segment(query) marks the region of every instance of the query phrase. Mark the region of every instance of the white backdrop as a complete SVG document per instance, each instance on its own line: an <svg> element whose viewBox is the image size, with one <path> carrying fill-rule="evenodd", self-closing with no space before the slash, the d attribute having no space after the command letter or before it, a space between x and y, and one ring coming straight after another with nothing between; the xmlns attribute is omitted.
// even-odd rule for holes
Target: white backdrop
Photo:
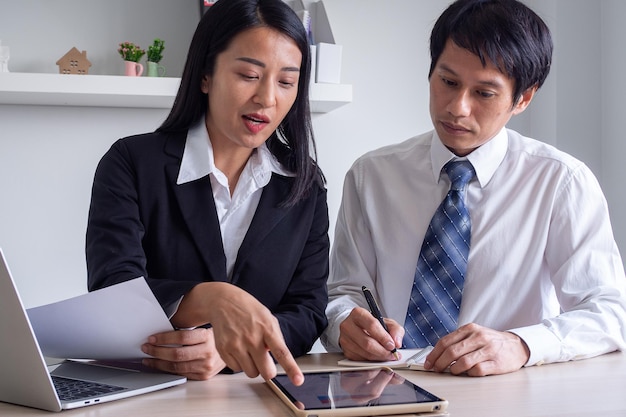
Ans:
<svg viewBox="0 0 626 417"><path fill-rule="evenodd" d="M27 307L55 301L85 292L84 235L93 173L99 159L113 141L122 136L153 130L163 119L168 111L158 110L0 105L0 244L8 258ZM325 0L336 42L343 45L342 83L353 85L354 102L329 113L314 115L314 126L319 148L319 161L327 177L332 228L340 201L343 176L354 160L366 151L404 139L431 128L428 110L428 35L433 22L448 3L440 0ZM626 222L619 216L626 208L624 188L618 184L620 160L626 146L621 137L620 121L626 110L621 94L626 90L621 72L625 63L621 49L626 30L619 17L626 15L626 3L619 0L527 0L552 27L557 47L553 72L529 110L510 124L522 132L554 144L585 161L601 179L611 207L618 242L626 248ZM121 74L121 60L115 51L118 42L128 40L147 45L156 36L166 40L164 64L170 76L180 76L186 50L198 18L197 1L148 0L92 2L77 0L57 0L48 3L35 0L5 0L0 3L0 40L11 48L10 70L17 72L58 72L55 61L73 46L88 52L93 74Z"/></svg>

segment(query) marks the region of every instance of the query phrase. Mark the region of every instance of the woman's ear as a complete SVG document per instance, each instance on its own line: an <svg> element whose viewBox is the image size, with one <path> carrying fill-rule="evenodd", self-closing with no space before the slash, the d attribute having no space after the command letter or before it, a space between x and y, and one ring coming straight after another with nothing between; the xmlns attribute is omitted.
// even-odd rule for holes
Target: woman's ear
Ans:
<svg viewBox="0 0 626 417"><path fill-rule="evenodd" d="M202 79L201 86L201 90L204 94L208 94L210 89L211 83L211 78L209 75L205 75Z"/></svg>

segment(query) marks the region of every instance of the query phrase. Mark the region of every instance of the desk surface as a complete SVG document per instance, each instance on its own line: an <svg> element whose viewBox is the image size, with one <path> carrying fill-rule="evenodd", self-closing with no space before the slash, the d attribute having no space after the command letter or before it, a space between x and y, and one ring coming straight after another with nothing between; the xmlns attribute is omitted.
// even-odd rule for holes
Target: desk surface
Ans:
<svg viewBox="0 0 626 417"><path fill-rule="evenodd" d="M509 374L476 378L416 371L399 371L402 375L437 395L445 398L450 402L448 410L450 417L508 417L563 416L572 417L583 416L626 417L626 354L618 352L580 361L531 367ZM108 417L131 416L135 417L236 416L274 417L291 415L289 411L260 378L250 379L243 374L230 375L219 375L207 381L191 381L183 385L136 397L62 412L62 417ZM312 354L298 359L303 370L323 369L333 367L341 356L334 354ZM0 403L0 416L6 417L54 415L49 412Z"/></svg>

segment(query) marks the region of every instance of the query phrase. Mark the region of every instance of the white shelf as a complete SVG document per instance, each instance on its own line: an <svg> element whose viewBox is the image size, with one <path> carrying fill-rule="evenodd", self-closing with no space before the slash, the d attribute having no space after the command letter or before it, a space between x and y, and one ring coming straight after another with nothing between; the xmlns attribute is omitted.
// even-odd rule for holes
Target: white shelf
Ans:
<svg viewBox="0 0 626 417"><path fill-rule="evenodd" d="M180 78L158 77L138 77L95 75L81 75L26 73L0 73L0 104L36 105L79 106L149 108L171 108L180 82ZM331 111L352 101L352 85L313 84L310 94L312 112L323 113Z"/></svg>
<svg viewBox="0 0 626 417"><path fill-rule="evenodd" d="M340 84L331 84L313 83L310 88L310 105L312 113L327 113L351 102L352 102L352 85Z"/></svg>

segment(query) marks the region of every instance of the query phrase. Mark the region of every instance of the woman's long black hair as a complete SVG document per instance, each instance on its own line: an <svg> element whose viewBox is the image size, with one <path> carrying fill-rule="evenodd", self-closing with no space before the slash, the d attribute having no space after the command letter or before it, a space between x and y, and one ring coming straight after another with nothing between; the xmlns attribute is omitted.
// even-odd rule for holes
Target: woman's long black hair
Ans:
<svg viewBox="0 0 626 417"><path fill-rule="evenodd" d="M191 42L179 89L170 113L157 132L173 132L186 130L205 116L208 109L207 96L201 90L201 82L205 75L213 75L216 59L219 54L226 50L234 37L245 30L257 27L267 27L277 30L295 41L302 55L297 97L293 105L275 132L271 134L266 144L271 153L289 170L295 173L296 177L289 196L282 204L288 206L295 204L305 197L315 183L323 184L324 180L318 167L309 106L309 87L311 67L311 56L307 34L301 21L292 9L281 0L219 0L207 11L200 21Z"/></svg>

